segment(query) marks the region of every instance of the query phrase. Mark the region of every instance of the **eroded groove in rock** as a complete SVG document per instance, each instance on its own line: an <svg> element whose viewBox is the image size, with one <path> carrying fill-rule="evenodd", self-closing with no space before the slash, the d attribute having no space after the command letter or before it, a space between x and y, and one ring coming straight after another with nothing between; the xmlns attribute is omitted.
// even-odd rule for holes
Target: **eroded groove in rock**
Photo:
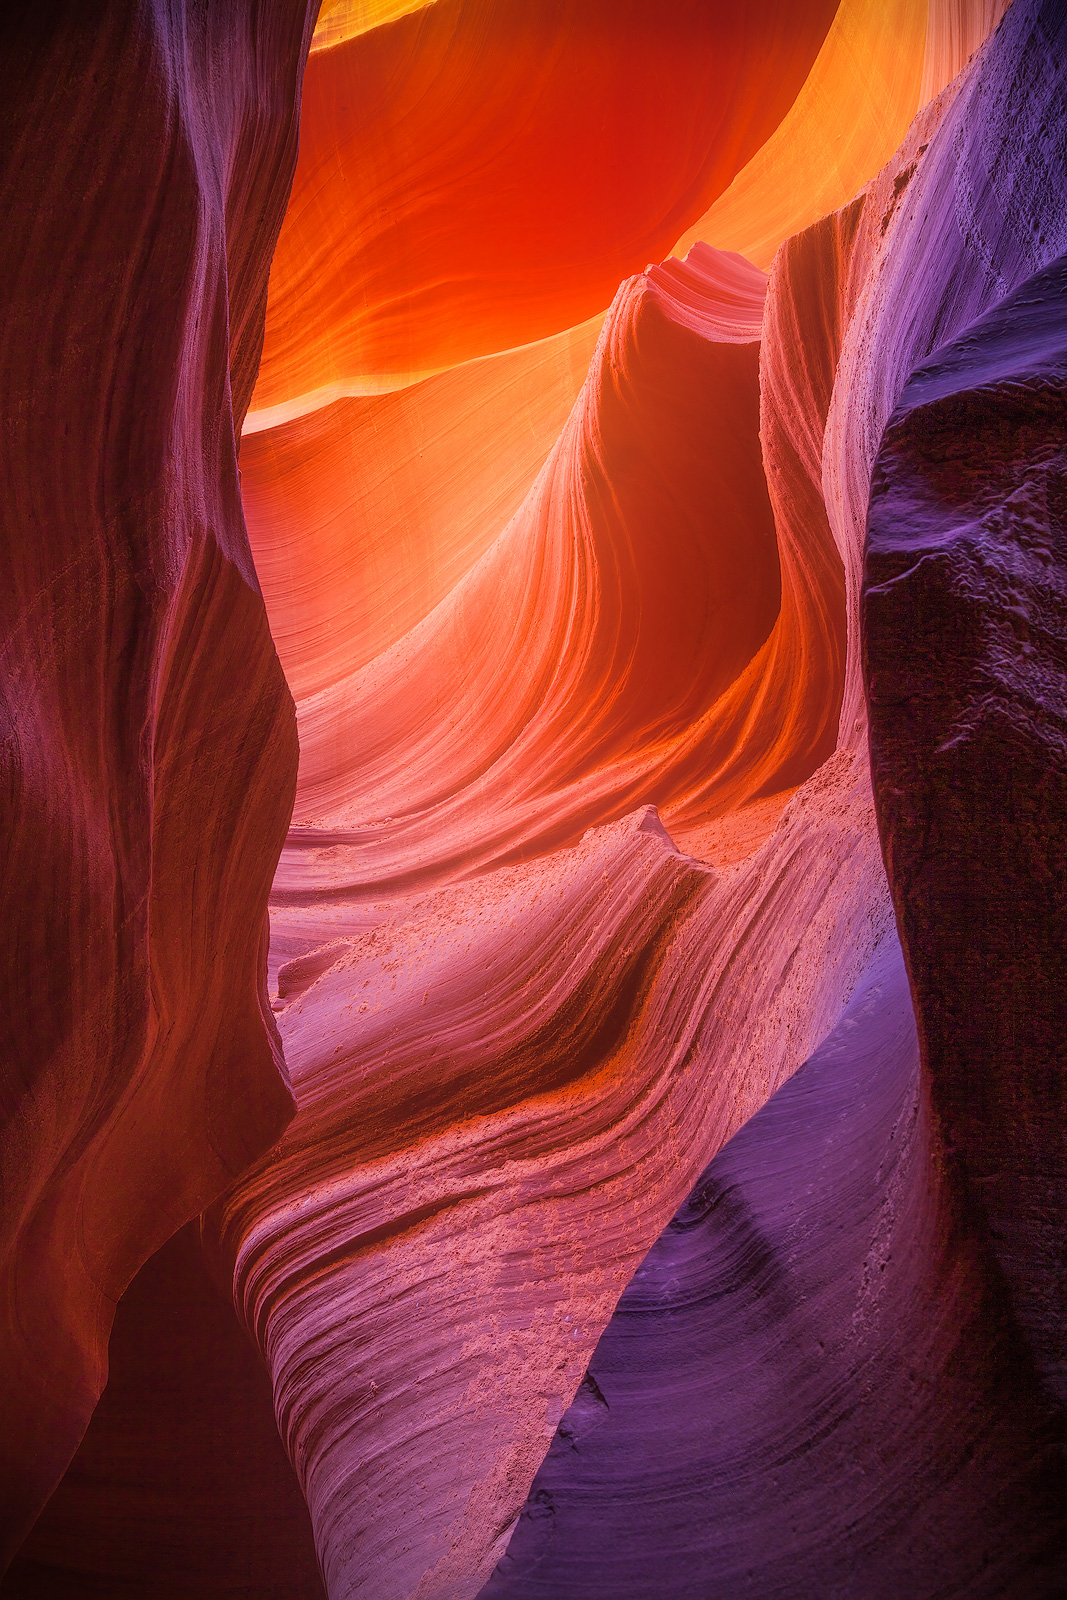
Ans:
<svg viewBox="0 0 1067 1600"><path fill-rule="evenodd" d="M233 1267L239 1302L272 1371L281 1431L307 1494L330 1596L467 1595L490 1573L553 1427L577 1387L592 1347L631 1271L712 1151L775 1089L832 1024L887 919L869 797L849 757L837 758L797 794L763 851L721 874L676 852L649 810L588 834L580 847L446 888L357 938L334 940L325 973L303 960L291 983L283 967L279 1018L300 1110L277 1152L216 1210L220 1252Z"/></svg>
<svg viewBox="0 0 1067 1600"><path fill-rule="evenodd" d="M966 75L920 115L900 150L859 201L780 252L770 302L787 336L802 309L824 339L804 338L802 366L776 374L770 312L765 322L765 440L783 475L786 512L810 521L818 503L802 493L820 453L827 515L842 555L849 608L841 745L862 741L865 718L857 637L860 546L877 438L903 391L905 401L886 438L872 511L867 644L885 842L918 998L925 1067L922 1133L907 1182L915 1215L883 1262L901 1297L896 1313L928 1360L927 1383L909 1390L892 1320L874 1328L869 1352L905 1389L879 1422L883 1381L855 1390L854 1345L838 1370L811 1351L812 1389L804 1400L802 1348L772 1359L765 1381L792 1387L781 1434L723 1377L712 1420L635 1398L659 1358L653 1313L629 1335L624 1311L604 1340L613 1365L598 1368L533 1490L510 1551L485 1594L693 1595L759 1586L798 1596L853 1584L860 1592L1045 1596L1063 1583L1062 1427L1040 1386L1062 1381L1062 1324L1053 1289L1062 1167L1062 1087L1053 1067L1063 1023L1051 970L1062 941L1063 868L1055 771L1062 743L1062 599L1055 561L1063 375L1062 273L1056 263L983 321L970 320L1063 246L1064 151L1058 117L1063 54L1057 6L1016 5ZM699 1329L743 1341L775 1321L735 1301L743 1265L730 1251L745 1220L724 1229L719 1279L726 1299L673 1306L693 1342ZM865 1252L862 1230L847 1244L848 1208L804 1181L788 1199L790 1267L800 1227ZM813 1508L818 1486L852 1470L856 1452L871 1451L864 1487L844 1496L848 1526ZM871 1204L887 1202L888 1167L880 1154L863 1170ZM992 796L1001 758L1019 755L1007 811ZM840 1287L846 1321L864 1287L847 1268ZM742 1418L747 1435L733 1460L714 1452ZM810 293L811 263L838 283L838 297ZM765 1470L754 1484L744 1477L763 1437L769 1440ZM819 355L831 364L841 349L828 412ZM723 1510L701 1521L709 1473ZM612 1380L623 1400L618 1424L609 1417ZM910 366L935 350L906 389ZM629 1303L647 1314L636 1279ZM860 1442L835 1453L851 1426ZM824 1448L838 1465L817 1471ZM789 1438L813 1470L796 1465ZM791 393L808 403L790 414Z"/></svg>
<svg viewBox="0 0 1067 1600"><path fill-rule="evenodd" d="M297 758L292 704L269 634L241 517L234 444L258 359L267 272L295 161L300 74L311 22L303 5L226 6L185 16L168 6L51 4L5 13L1 175L5 301L0 333L5 569L0 621L3 654L4 1022L0 1496L6 1551L16 1546L74 1452L106 1376L106 1344L115 1303L142 1261L277 1137L293 1104L265 994L266 896L288 817Z"/></svg>
<svg viewBox="0 0 1067 1600"><path fill-rule="evenodd" d="M187 7L151 0L119 13L57 7L22 28L4 186L15 220L4 348L17 548L6 627L16 919L9 1009L27 1065L11 1096L15 1207L8 1320L23 1524L56 1478L96 1398L111 1307L146 1252L201 1206L208 1261L255 1344L220 1320L189 1232L149 1263L122 1313L111 1396L12 1579L41 1589L313 1594L319 1582L279 1452L178 1485L175 1466L204 1448L197 1421L240 1433L261 1353L332 1600L467 1600L477 1592L705 1600L708 1592L1037 1595L1057 1581L1053 1393L1063 1376L1056 1260L1063 1095L1049 1064L1060 1013L1022 1000L1055 977L1064 876L1055 787L1063 746L1060 277L1064 237L1063 28L1056 5L1018 0L966 73L941 87L998 20L1003 0L701 4L479 0L332 0L318 29L296 194L271 281L264 366L256 381L269 255L293 161L297 81L311 20L278 0ZM893 413L878 471L867 616L883 830L920 1009L920 1071L869 787L858 599L871 470ZM263 898L292 789L293 724L237 502L236 432L252 540L303 740L296 818L274 884L269 967L298 1110L294 1121L263 986ZM959 904L991 925L967 974L947 899L984 829L1017 895L1035 874L1028 921L977 881ZM738 229L760 264L706 244L650 267L700 212ZM1001 741L1019 754L1005 822L971 800ZM179 1518L196 1517L203 1548L152 1572ZM199 1420L183 1402L198 1349L212 1370ZM1015 1076L973 1062L992 1036ZM43 120L62 133L46 161L35 140ZM653 1245L584 1378L620 1293ZM117 1485L111 1452L142 1485Z"/></svg>
<svg viewBox="0 0 1067 1600"><path fill-rule="evenodd" d="M978 1240L960 1223L941 1175L944 1158L922 1084L914 1019L899 943L891 932L880 946L839 1024L806 1064L715 1158L630 1282L542 1464L506 1554L481 1594L485 1600L674 1600L771 1594L789 1600L840 1592L887 1600L964 1594L977 1600L1052 1594L1067 1536L1063 1470L1029 1365Z"/></svg>
<svg viewBox="0 0 1067 1600"><path fill-rule="evenodd" d="M747 537L748 583L763 563L773 585L765 624L723 674L738 711L722 742L732 760L746 735L775 805L735 862L716 871L677 852L648 807L535 860L472 875L474 852L459 861L464 878L425 896L447 829L456 755L434 768L446 798L427 810L408 878L373 883L377 829L295 828L275 888L273 936L294 958L280 968L277 1009L301 1113L277 1151L216 1210L212 1226L248 1323L269 1361L282 1433L307 1494L331 1596L467 1595L490 1574L554 1423L569 1400L622 1285L707 1160L833 1027L888 918L863 747L812 755L794 796L772 794L766 753L780 737L780 693L811 693L816 728L834 725L841 670L772 679L780 687L761 701L757 668L780 611L777 572ZM684 433L696 394L723 413L735 368L747 384L750 442L757 437L756 347L764 280L738 260L702 251L626 285L601 343L601 361L531 504L553 541L534 569L550 596L554 551L589 548L602 516L609 565L630 552L656 597L665 500L636 496L644 468L637 419L658 418L658 472L690 485L688 542L665 577L694 551L710 561L709 514L749 465L739 419L709 477L706 428ZM603 695L602 736L642 736L644 679L627 680L630 645L599 666L592 646L576 662L554 645L553 667ZM810 630L838 630L825 649L840 662L847 648L840 563L826 530L782 522L804 582L813 562L828 593L793 610ZM833 316L805 312L813 340L828 339L830 353L769 397L819 440L839 333ZM588 703L572 690L573 711L541 724L546 777L582 758L592 739ZM645 585L610 590L609 645L639 623ZM514 628L502 624L483 690L495 715L516 685L500 661ZM787 322L806 284L801 256L786 258L771 286ZM499 581L477 593L465 639L505 614ZM383 712L381 769L418 779L419 767L387 744L399 721ZM439 735L446 725L439 678L424 726ZM530 765L513 760L498 791L530 782ZM542 827L548 783L530 791L529 816ZM426 1349L413 1364L405 1339L417 1316ZM681 477L690 452L703 451L703 476ZM390 656L367 669L380 690ZM698 794L707 759L693 751ZM566 450L583 468L568 478Z"/></svg>
<svg viewBox="0 0 1067 1600"><path fill-rule="evenodd" d="M343 853L364 895L470 871L573 840L588 826L652 800L669 815L714 812L715 768L734 751L747 707L734 685L758 676L757 658L779 611L778 560L759 447L757 368L765 279L745 262L697 248L688 261L655 268L622 286L599 343L593 365L566 427L523 506L498 540L430 616L391 651L298 705L302 753L295 823L319 825L293 834L275 890L278 900L332 892ZM746 799L743 772L730 791Z"/></svg>
<svg viewBox="0 0 1067 1600"><path fill-rule="evenodd" d="M241 440L242 493L252 549L276 646L297 702L353 674L399 640L436 607L497 538L521 504L559 435L585 379L603 319L599 318L539 344L472 362L391 394L341 399L283 423L261 412Z"/></svg>

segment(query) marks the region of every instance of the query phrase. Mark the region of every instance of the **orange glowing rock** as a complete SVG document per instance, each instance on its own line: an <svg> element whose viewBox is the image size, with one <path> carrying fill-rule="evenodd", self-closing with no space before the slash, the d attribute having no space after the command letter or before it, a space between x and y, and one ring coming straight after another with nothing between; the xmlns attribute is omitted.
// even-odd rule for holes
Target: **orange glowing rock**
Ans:
<svg viewBox="0 0 1067 1600"><path fill-rule="evenodd" d="M881 169L901 142L916 112L951 81L1007 9L1007 0L842 0L821 50L794 104L762 147L703 216L684 233L674 253L683 254L697 238L742 254L766 268L780 243L845 204Z"/></svg>
<svg viewBox="0 0 1067 1600"><path fill-rule="evenodd" d="M588 379L553 452L513 522L432 614L389 652L298 702L302 758L295 817L345 826L366 889L418 871L426 881L574 839L585 827L623 813L642 801L702 814L711 809L716 767L737 736L733 701L723 722L719 704L767 641L779 609L778 557L758 438L758 362L765 279L747 263L700 247L685 264L673 262L624 283L601 337Z"/></svg>
<svg viewBox="0 0 1067 1600"><path fill-rule="evenodd" d="M737 0L709 7L700 0L665 0L652 15L639 0L577 0L537 9L490 0L439 0L434 4L313 54L306 73L298 177L272 269L264 350L254 405L261 410L341 385L351 392L378 392L481 355L542 339L604 310L622 277L663 255L774 129L799 89L835 12L834 0L783 7L768 0Z"/></svg>
<svg viewBox="0 0 1067 1600"><path fill-rule="evenodd" d="M336 1596L467 1594L492 1570L530 1478L623 1284L705 1162L831 1028L889 919L862 737L813 769L835 724L846 649L843 572L823 517L782 524L794 601L783 625L771 505L763 485L757 364L766 280L740 259L700 250L628 281L615 301L582 395L533 492L501 538L422 625L346 683L302 702L304 784L343 813L365 803L384 808L374 821L294 828L274 886L272 938L295 958L281 967L277 1008L300 1113L279 1147L215 1209L208 1232L272 1373L280 1427L308 1499L328 1590ZM810 252L837 272L804 322L810 360L768 387L762 427L776 426L783 473L814 471L839 346L851 235ZM680 853L639 794L660 786L700 815L710 747L773 782L799 723L792 799L776 793L706 825L699 842L716 866ZM779 743L782 702L747 679L777 635L781 660L804 661L792 637L821 624L832 634L826 660L794 692L813 707ZM785 331L811 294L811 263L802 249L776 262L769 316ZM715 706L745 684L737 715L715 731ZM630 811L560 850L582 825Z"/></svg>
<svg viewBox="0 0 1067 1600"><path fill-rule="evenodd" d="M440 602L510 521L555 442L583 383L603 319L597 319L537 344L475 361L392 394L345 399L264 431L245 431L241 447L242 494L251 543L274 637L291 689L300 700L350 675L397 641Z"/></svg>

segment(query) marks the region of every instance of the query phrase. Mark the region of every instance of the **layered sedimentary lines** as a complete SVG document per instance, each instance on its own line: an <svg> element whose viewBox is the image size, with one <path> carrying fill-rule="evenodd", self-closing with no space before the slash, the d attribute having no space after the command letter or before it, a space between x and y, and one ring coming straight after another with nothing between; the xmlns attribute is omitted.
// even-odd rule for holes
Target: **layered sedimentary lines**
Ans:
<svg viewBox="0 0 1067 1600"><path fill-rule="evenodd" d="M765 283L748 264L698 248L689 262L651 270L620 288L577 402L539 477L508 527L434 611L389 651L299 703L302 760L295 824L332 824L324 884L338 882L338 856L347 848L364 894L410 879L454 874L575 839L585 827L650 800L667 809L711 809L717 762L734 741L738 715L730 691L766 641L779 607L778 559L758 440L758 335ZM314 892L321 877L311 829L294 842L277 889L297 895Z"/></svg>
<svg viewBox="0 0 1067 1600"><path fill-rule="evenodd" d="M1024 1350L999 1301L996 1277L958 1214L944 1179L944 1158L920 1075L918 1044L900 945L892 932L880 945L840 1022L813 1056L711 1163L632 1279L541 1466L507 1553L482 1591L482 1600L669 1600L682 1596L772 1594L789 1600L849 1591L871 1596L1049 1594L1066 1532L1056 1448Z"/></svg>
<svg viewBox="0 0 1067 1600"><path fill-rule="evenodd" d="M897 955L819 1054L714 1164L633 1282L549 1455L486 1596L769 1592L802 1595L851 1585L866 1594L1052 1595L1063 1585L1062 1318L1054 1242L1062 1233L1061 989L1051 973L1063 940L1062 406L1064 386L1064 142L1048 136L1066 65L1059 8L1016 5L968 75L916 121L902 149L858 204L786 248L779 261L837 254L845 265L836 317L823 317L841 350L821 453L826 512L843 553L862 533L877 448L863 610L881 830L917 1006L921 1075ZM865 713L855 651L846 662L841 741L859 738ZM850 639L856 635L858 565L845 560ZM834 1499L819 1510L822 1483L834 1481ZM749 1371L776 1392L737 1383ZM864 1482L836 1498L853 1470ZM793 470L812 455L801 437Z"/></svg>
<svg viewBox="0 0 1067 1600"><path fill-rule="evenodd" d="M264 990L267 892L285 830L297 757L292 702L271 641L241 517L234 444L258 361L267 273L295 162L300 75L311 23L301 6L262 5L253 19L227 7L181 19L168 7L117 5L98 15L74 4L5 14L0 186L4 209L2 354L5 581L0 606L3 797L3 1230L0 1242L0 1511L5 1552L17 1544L69 1462L105 1380L113 1306L142 1261L277 1137L294 1109Z"/></svg>
<svg viewBox="0 0 1067 1600"><path fill-rule="evenodd" d="M274 889L274 939L284 953L276 1005L301 1113L276 1153L233 1191L210 1224L247 1322L269 1361L282 1433L307 1495L331 1594L467 1595L491 1573L542 1452L624 1283L709 1156L807 1056L836 1020L888 919L862 741L833 752L848 645L843 564L826 522L788 492L814 482L842 326L856 219L845 219L776 265L769 292L776 326L804 326L805 360L759 366L768 282L743 259L701 247L622 285L569 420L525 503L482 558L413 631L351 676L299 702L304 755L297 818ZM720 867L678 852L647 799ZM760 429L775 440L774 494L768 493Z"/></svg>
<svg viewBox="0 0 1067 1600"><path fill-rule="evenodd" d="M377 655L372 633L340 628L318 659L319 683L298 700L303 755L295 822L275 884L274 931L280 957L278 1013L301 1110L282 1146L219 1207L211 1226L245 1316L271 1367L280 1426L307 1495L331 1594L469 1595L503 1551L531 1473L621 1287L702 1165L828 1033L889 920L867 776L856 610L863 526L824 494L843 472L841 362L904 224L903 197L956 90L923 114L885 171L852 203L784 247L767 280L742 258L703 247L622 284L569 417L519 509L438 601ZM491 363L450 373L458 416L479 384L497 381ZM341 405L426 407L444 378L399 393ZM283 425L294 430L333 426L325 411ZM307 638L327 641L328 599ZM416 1325L426 1351L412 1365L407 1340ZM856 405L868 391L850 366ZM922 1450L920 1427L900 1458Z"/></svg>

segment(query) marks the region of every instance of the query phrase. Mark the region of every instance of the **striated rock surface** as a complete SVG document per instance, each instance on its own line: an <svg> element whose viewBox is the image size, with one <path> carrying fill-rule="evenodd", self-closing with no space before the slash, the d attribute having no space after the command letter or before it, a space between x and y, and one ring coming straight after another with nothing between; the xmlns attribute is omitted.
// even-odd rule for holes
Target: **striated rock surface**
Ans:
<svg viewBox="0 0 1067 1600"><path fill-rule="evenodd" d="M757 346L766 282L740 260L700 250L623 286L583 394L530 499L497 544L427 621L359 675L349 703L380 742L345 734L334 803L371 793L369 774L396 786L375 826L299 825L290 836L272 900L279 1019L300 1112L276 1151L213 1210L209 1233L271 1372L281 1433L305 1490L330 1596L469 1596L492 1573L540 1458L624 1284L710 1156L826 1036L889 921L863 747L830 752L847 652L841 564L826 525L781 524L793 607L784 622L784 576L758 446ZM828 399L819 358L809 378L780 383L783 474L788 441L820 433ZM691 800L680 831L717 866L679 852L640 796L667 779ZM747 747L759 776L735 782L741 805L702 803L712 755L742 771ZM828 336L822 312L802 310L802 276L776 280L780 319L804 316L814 338ZM453 729L449 699L478 691L481 721ZM305 772L321 757L304 701ZM405 843L404 871L381 864L397 839ZM791 748L796 758L783 788L775 780ZM497 764L478 764L474 730ZM785 694L804 739L781 717ZM710 738L719 702L734 709Z"/></svg>
<svg viewBox="0 0 1067 1600"><path fill-rule="evenodd" d="M900 152L859 201L780 252L775 271L802 284L809 263L840 286L822 295L825 358L840 349L821 452L825 510L844 559L850 640L856 636L860 544L877 441L896 404L875 473L863 621L882 833L918 1012L922 1075L899 967L872 1011L868 1003L714 1164L624 1297L485 1595L690 1596L749 1592L1052 1596L1065 1584L1062 1460L1062 1321L1056 1260L1062 1179L1059 988L1053 977L1064 899L1056 776L1062 744L1062 598L1057 570L1063 335L1063 249L1062 20L1056 6L1016 4L966 76L918 119ZM785 502L811 519L815 432L784 426ZM862 739L866 713L856 651L846 657L840 742ZM820 393L812 339L804 340L808 393Z"/></svg>
<svg viewBox="0 0 1067 1600"><path fill-rule="evenodd" d="M307 1495L330 1595L465 1595L490 1573L553 1427L578 1386L592 1347L628 1277L712 1151L761 1103L827 1031L887 919L868 796L864 826L856 828L857 782L847 758L801 788L761 852L720 873L677 852L647 809L538 862L506 868L399 909L361 937L343 936L281 968L279 1021L301 1111L276 1152L215 1210L220 1249L233 1268L238 1300L273 1373L280 1428ZM337 892L319 916L320 940L345 903Z"/></svg>
<svg viewBox="0 0 1067 1600"><path fill-rule="evenodd" d="M4 1198L0 1256L0 1502L5 1552L16 1546L71 1458L106 1378L106 1344L116 1301L142 1261L275 1139L292 1114L292 1100L265 993L266 897L289 814L297 755L292 705L271 640L241 516L234 442L258 363L267 272L295 161L300 74L311 23L302 5L225 6L184 13L164 5L55 5L7 9L2 26L5 91L0 117L4 303L0 328L5 579L0 600L4 915L2 1131Z"/></svg>
<svg viewBox="0 0 1067 1600"><path fill-rule="evenodd" d="M839 1023L807 1063L714 1159L632 1279L549 1448L505 1557L481 1593L484 1600L682 1600L771 1594L793 1600L834 1593L879 1597L964 1595L980 1600L1056 1593L1067 1536L1063 1468L1029 1364L981 1245L954 1209L938 1136L921 1078L914 1018L899 943L888 934Z"/></svg>
<svg viewBox="0 0 1067 1600"><path fill-rule="evenodd" d="M357 393L392 388L468 359L555 334L603 311L623 278L665 254L775 127L797 94L835 12L834 0L723 0L711 9L697 0L664 0L653 17L639 0L556 0L538 8L491 0L439 0L434 4L314 53L306 74L300 160L292 199L272 269L264 356L256 391L256 408L269 408L340 384Z"/></svg>
<svg viewBox="0 0 1067 1600"><path fill-rule="evenodd" d="M335 0L322 8L310 71L301 166L270 285L266 352L253 407L267 260L294 160L296 83L311 27L301 7L141 8L82 20L60 9L22 27L7 193L15 221L8 379L15 543L7 657L17 911L8 1014L27 1065L11 1082L10 1449L17 1540L77 1442L103 1378L103 1348L116 1299L149 1250L205 1206L129 1286L113 1339L114 1379L70 1471L9 1574L5 1592L439 1599L854 1594L1047 1600L1063 1585L1061 927L1063 24L1054 5L1018 0L970 68L925 105L1002 15L1001 1L637 6ZM829 204L848 203L787 240L768 275L743 256L698 244L625 280L713 202L764 264L776 241ZM297 1116L265 1003L263 898L292 793L292 707L264 623L268 615L296 701L302 748L296 815L274 882L269 967ZM860 593L883 839L917 1005L917 1035L883 870L869 777ZM74 132L47 163L27 133L42 107ZM79 234L65 196L104 194ZM1006 746L1016 755L1005 808L992 795ZM261 599L237 500L236 438Z"/></svg>
<svg viewBox="0 0 1067 1600"><path fill-rule="evenodd" d="M347 850L365 894L416 876L424 882L572 840L587 826L650 800L669 810L708 810L718 765L733 749L743 712L732 689L766 641L779 607L778 561L758 439L758 342L766 280L746 263L705 250L629 281L620 289L581 394L539 478L507 529L430 616L389 652L298 704L302 757L294 821L319 826L293 833L275 893L315 891L319 847L326 844L325 884L337 882L338 857Z"/></svg>
<svg viewBox="0 0 1067 1600"><path fill-rule="evenodd" d="M1063 1243L1067 1165L1062 964L1067 932L1067 554L1067 261L1063 256L1032 277L912 372L875 463L864 598L874 773L886 858L916 999L924 1057L949 1149L952 1174L975 1229L988 1238L1049 1394L1061 1408L1067 1400Z"/></svg>
<svg viewBox="0 0 1067 1600"><path fill-rule="evenodd" d="M603 318L535 345L472 362L391 394L344 398L281 423L268 412L250 415L241 443L242 495L251 543L276 646L297 702L358 671L423 620L495 541L519 507L561 432L586 376Z"/></svg>

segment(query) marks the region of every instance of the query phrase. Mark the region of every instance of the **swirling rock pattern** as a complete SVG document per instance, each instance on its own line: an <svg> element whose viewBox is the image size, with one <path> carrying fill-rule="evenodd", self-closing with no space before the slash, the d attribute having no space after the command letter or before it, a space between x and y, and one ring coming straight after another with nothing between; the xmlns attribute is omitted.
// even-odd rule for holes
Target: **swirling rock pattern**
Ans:
<svg viewBox="0 0 1067 1600"><path fill-rule="evenodd" d="M622 1286L707 1159L827 1034L888 920L863 747L820 756L798 740L791 794L775 789L781 691L759 698L772 634L782 662L793 641L835 619L834 670L772 677L796 702L808 693L820 739L835 725L846 642L841 563L824 521L792 587L810 598L781 623L783 581L759 449L758 347L766 280L739 259L700 251L623 285L579 403L525 507L457 591L472 620L460 633L452 597L362 677L350 703L379 721L376 768L367 736L345 738L334 803L369 792L372 771L435 784L408 821L294 827L274 889L273 937L292 957L279 971L278 1016L301 1112L277 1150L213 1212L210 1233L270 1369L282 1434L308 1498L327 1587L332 1595L469 1595L491 1572L538 1461ZM648 806L607 822L658 781L719 867L680 853ZM481 720L454 734L445 695L459 637L471 676L484 650ZM755 802L736 811L702 800L713 753L743 767L745 738L760 775L732 791ZM676 666L680 732L658 726L641 650ZM828 395L816 385L781 392L796 425L820 432ZM740 598L727 630L704 621L727 580ZM380 871L381 849L407 826L406 871ZM497 764L478 780L470 730L477 726ZM304 761L318 759L306 701ZM773 291L791 306L798 291L785 274ZM418 738L440 753L419 768Z"/></svg>
<svg viewBox="0 0 1067 1600"><path fill-rule="evenodd" d="M1065 186L1063 132L1050 136L1065 69L1058 7L1017 4L964 80L927 111L861 202L782 250L779 271L837 262L841 296L822 348L841 350L821 448L826 510L843 554L855 547L865 516L875 447L892 409L872 487L864 619L880 821L918 1012L923 1074L899 965L873 1010L861 998L840 1032L714 1164L623 1299L485 1595L671 1595L835 1592L1049 1596L1064 1584L1061 1279L1055 1267L1063 1176L1060 989L1051 976L1062 941L1063 870L1058 789L1062 747L1062 576L1057 565L1064 360L1063 260L1027 271L1061 249ZM855 652L847 661L840 738L858 737L866 715ZM835 1506L813 1511L819 1485L863 1477ZM858 563L844 561L850 638L856 633ZM794 429L793 480L815 452ZM822 1161L806 1140L826 1126ZM842 1057L857 1079L833 1081Z"/></svg>
<svg viewBox="0 0 1067 1600"><path fill-rule="evenodd" d="M840 1022L812 1057L712 1162L630 1282L541 1466L507 1553L482 1591L482 1600L694 1600L704 1596L861 1594L874 1600L956 1594L983 1600L1052 1594L1067 1533L1063 1469L1030 1365L979 1242L954 1214L940 1142L921 1079L915 1025L900 946L892 933L880 945Z"/></svg>
<svg viewBox="0 0 1067 1600"><path fill-rule="evenodd" d="M350 676L402 638L437 606L498 537L518 509L556 442L585 380L604 318L532 346L487 357L386 395L345 398L284 421L260 411L246 421L241 448L242 495L250 539L276 645L292 692L299 702Z"/></svg>
<svg viewBox="0 0 1067 1600"><path fill-rule="evenodd" d="M116 1301L141 1263L279 1135L294 1109L265 993L266 897L288 817L297 757L292 703L271 641L241 516L234 443L258 363L267 272L295 161L300 72L311 26L305 6L224 6L184 16L165 4L90 6L60 3L5 11L2 161L4 306L0 326L5 575L0 608L5 930L3 1084L4 1209L0 1250L0 1511L6 1553L16 1545L69 1462L105 1380L107 1339Z"/></svg>
<svg viewBox="0 0 1067 1600"><path fill-rule="evenodd" d="M664 0L653 18L638 0L557 0L538 8L489 0L436 0L435 4L315 53L306 72L300 165L272 271L265 346L254 404L263 409L340 383L371 392L559 332L605 310L621 279L663 256L776 126L798 91L832 21L835 0L721 0L711 11L697 0Z"/></svg>
<svg viewBox="0 0 1067 1600"><path fill-rule="evenodd" d="M332 825L324 882L336 883L338 856L347 847L365 894L415 876L424 882L575 839L586 827L650 800L667 809L707 810L719 753L733 748L738 711L730 691L766 641L779 607L778 561L758 439L758 342L766 280L746 263L702 249L683 262L649 270L620 288L580 397L540 476L508 528L434 612L388 653L299 703L302 754L295 822ZM316 833L293 835L276 892L314 888Z"/></svg>
<svg viewBox="0 0 1067 1600"><path fill-rule="evenodd" d="M295 1482L266 1426L267 1382L331 1600L456 1600L476 1594L689 1598L757 1592L1048 1596L1062 1544L1061 1086L1049 1064L1063 1025L1050 993L1063 932L1061 570L1064 25L1054 4L1018 0L966 73L947 82L1004 11L1000 0L861 1L713 6L481 0L334 0L316 30L295 193L274 263L254 409L267 266L294 157L295 99L311 21L300 4L185 8L152 4L100 18L67 8L22 24L4 190L14 219L5 374L16 548L6 630L16 943L7 1016L28 1022L6 1146L16 1178L9 1266L15 1540L61 1471L99 1391L112 1304L152 1246L214 1200L133 1282L117 1324L115 1380L70 1474L9 1578L8 1593L319 1593ZM237 432L252 547L303 742L295 818L273 885L270 966L297 1117L264 1001L263 897L292 792L293 724L238 506ZM869 784L863 621L881 827L918 1012L909 1005ZM760 263L702 243L650 267L701 214ZM1005 818L980 794L1011 726L1016 761ZM45 158L27 133L43 105L72 142ZM232 1448L195 1475L213 1428ZM159 1555L182 1523L197 1530L168 1564ZM252 1337L227 1324L219 1283Z"/></svg>

